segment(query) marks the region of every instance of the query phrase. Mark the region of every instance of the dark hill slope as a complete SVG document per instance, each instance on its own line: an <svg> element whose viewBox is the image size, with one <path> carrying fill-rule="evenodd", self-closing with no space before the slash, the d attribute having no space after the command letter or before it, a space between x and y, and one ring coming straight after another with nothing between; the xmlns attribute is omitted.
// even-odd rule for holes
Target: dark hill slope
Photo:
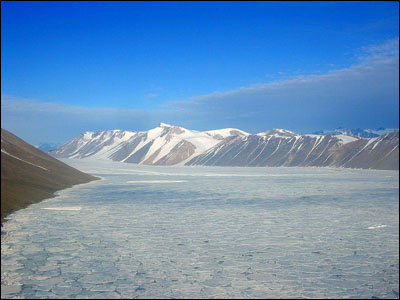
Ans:
<svg viewBox="0 0 400 300"><path fill-rule="evenodd" d="M75 169L37 149L6 130L1 129L1 221L3 222L5 216L14 211L25 207L29 205L54 196L56 191L70 187L76 184L86 183L98 179Z"/></svg>

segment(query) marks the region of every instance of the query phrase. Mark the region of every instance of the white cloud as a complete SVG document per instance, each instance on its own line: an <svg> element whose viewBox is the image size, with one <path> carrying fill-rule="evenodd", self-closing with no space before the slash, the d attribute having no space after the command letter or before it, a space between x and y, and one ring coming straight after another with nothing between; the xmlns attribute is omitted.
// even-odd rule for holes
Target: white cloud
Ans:
<svg viewBox="0 0 400 300"><path fill-rule="evenodd" d="M149 98L149 99L158 97L160 95L157 93L148 93L144 96L147 98Z"/></svg>
<svg viewBox="0 0 400 300"><path fill-rule="evenodd" d="M397 37L398 38L391 39L381 44L377 44L361 47L360 52L361 50L360 58L363 59L367 57L374 56L398 56L399 54L399 38Z"/></svg>
<svg viewBox="0 0 400 300"><path fill-rule="evenodd" d="M27 99L17 98L5 95L2 95L1 101L2 109L7 111L20 112L50 113L61 113L77 115L110 115L118 113L130 111L132 113L136 113L141 111L139 110L129 110L116 108L94 107L88 107L80 106L68 105L61 103L47 102L43 102Z"/></svg>

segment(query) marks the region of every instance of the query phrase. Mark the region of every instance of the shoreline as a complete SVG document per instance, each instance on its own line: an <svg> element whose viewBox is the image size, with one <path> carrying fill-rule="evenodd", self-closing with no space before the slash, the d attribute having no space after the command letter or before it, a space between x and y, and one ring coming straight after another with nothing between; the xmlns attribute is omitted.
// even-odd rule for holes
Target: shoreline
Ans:
<svg viewBox="0 0 400 300"><path fill-rule="evenodd" d="M47 197L40 197L40 196L36 199L33 200L33 202L26 205L25 206L16 208L11 210L11 211L6 212L5 211L3 216L1 216L1 228L8 220L10 215L22 209L24 209L30 206L31 205L55 198L55 197L59 196L58 192L66 190L70 188L73 188L80 185L87 184L94 182L98 180L104 180L104 178L102 177L90 175L90 176L95 177L91 180L86 182L77 183L55 191L54 190L53 194Z"/></svg>
<svg viewBox="0 0 400 300"><path fill-rule="evenodd" d="M318 169L339 170L357 170L380 171L390 171L399 172L400 170L399 168L395 169L389 169L367 168L346 167L340 166L300 166L302 165L288 166L283 165L277 166L249 166L227 165L187 165L183 163L179 163L172 165L143 164L137 163L132 163L120 161L115 161L111 159L94 157L77 158L63 157L56 157L60 160L65 163L69 161L88 162L101 162L110 163L123 164L123 166L130 166L128 165L137 166L162 167L177 167L188 168L203 167L240 168L256 168L260 169L265 168L285 168L289 169L304 168Z"/></svg>

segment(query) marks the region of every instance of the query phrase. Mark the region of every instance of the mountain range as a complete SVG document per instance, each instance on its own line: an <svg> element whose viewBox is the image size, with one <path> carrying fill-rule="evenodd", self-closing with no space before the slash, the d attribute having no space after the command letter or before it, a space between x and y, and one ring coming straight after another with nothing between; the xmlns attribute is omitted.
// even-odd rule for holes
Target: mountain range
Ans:
<svg viewBox="0 0 400 300"><path fill-rule="evenodd" d="M341 134L360 137L367 138L371 138L380 136L389 133L399 131L399 129L397 128L385 128L381 127L374 130L370 129L363 129L359 128L355 129L350 129L339 127L333 130L322 130L314 132L313 134L326 135L343 135Z"/></svg>
<svg viewBox="0 0 400 300"><path fill-rule="evenodd" d="M5 216L18 209L22 208L46 198L54 197L56 191L79 184L88 182L99 178L87 174L69 166L49 155L41 151L4 129L1 129L1 221L4 221Z"/></svg>
<svg viewBox="0 0 400 300"><path fill-rule="evenodd" d="M177 126L160 123L159 126L148 131L138 131L111 130L95 132L85 132L55 150L49 151L52 156L64 158L78 158L82 159L92 157L130 163L152 165L175 165L240 166L297 166L362 168L399 170L399 131L386 133L372 138L365 138L358 136L346 134L299 134L283 129L274 129L255 134L251 134L239 129L230 128L206 131L196 131Z"/></svg>

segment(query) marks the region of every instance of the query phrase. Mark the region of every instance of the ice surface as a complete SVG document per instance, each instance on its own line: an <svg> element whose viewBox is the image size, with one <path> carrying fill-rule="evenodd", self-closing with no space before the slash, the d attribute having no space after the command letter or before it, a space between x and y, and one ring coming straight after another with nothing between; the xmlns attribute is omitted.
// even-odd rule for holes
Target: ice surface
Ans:
<svg viewBox="0 0 400 300"><path fill-rule="evenodd" d="M108 162L101 165L98 161L63 160L70 164L105 179L62 191L56 198L32 205L11 215L3 229L1 253L1 271L2 297L12 298L161 298L398 298L399 284L399 173L392 171L362 170L322 168L264 168L178 167L148 166Z"/></svg>
<svg viewBox="0 0 400 300"><path fill-rule="evenodd" d="M371 226L367 228L369 229L375 229L384 228L388 226L386 225L374 225L376 226Z"/></svg>
<svg viewBox="0 0 400 300"><path fill-rule="evenodd" d="M137 184L144 183L177 183L188 182L185 180L130 180L132 181L128 181L128 183L139 183Z"/></svg>
<svg viewBox="0 0 400 300"><path fill-rule="evenodd" d="M40 209L46 210L50 210L67 211L78 211L82 209L81 207L45 207Z"/></svg>

